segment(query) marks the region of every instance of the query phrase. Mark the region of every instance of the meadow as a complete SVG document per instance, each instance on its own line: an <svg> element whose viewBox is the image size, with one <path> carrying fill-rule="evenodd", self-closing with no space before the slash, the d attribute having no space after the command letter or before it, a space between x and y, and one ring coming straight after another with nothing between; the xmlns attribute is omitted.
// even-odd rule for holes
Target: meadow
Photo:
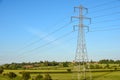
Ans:
<svg viewBox="0 0 120 80"><path fill-rule="evenodd" d="M43 78L45 78L45 75L48 74L51 76L52 80L78 80L74 78L73 79L73 74L75 77L78 75L72 72L76 72L73 69L73 64L70 62L48 62L44 61L46 62L32 63L25 63L17 64L19 63L6 64L2 66L1 66L4 70L0 76L0 80L23 80L22 77L23 77L23 73L29 73L30 75L30 79L28 80L36 80L38 79L34 79L39 75L43 76ZM108 62L106 63L102 63L102 64L97 62L97 63L95 62L90 65L91 71L92 80L120 80L120 64L116 63L116 64L114 63L108 64ZM12 72L16 74L17 76L17 77L10 79L10 76L8 75L11 71ZM46 80L47 80L49 79L44 79ZM49 67L48 65L49 63ZM89 80L88 78L87 80Z"/></svg>
<svg viewBox="0 0 120 80"><path fill-rule="evenodd" d="M53 80L72 80L72 77L73 73L72 72L68 72L65 70L4 70L4 73L2 74L6 73L13 72L17 74L17 77L14 79L12 79L12 80L18 80L22 80L21 77L22 76L20 72L24 72L22 71L26 72L30 72L31 73L30 76L31 74L31 79L29 80L32 80L36 75L40 74L44 76L44 74L49 73ZM111 71L108 69L104 71L101 69L99 70L95 71L97 70L91 70L94 72L91 72L92 78L92 80L120 80L120 71L119 70L115 71L113 71L115 70ZM0 80L7 80L11 80L7 76L3 76L1 73L0 78Z"/></svg>

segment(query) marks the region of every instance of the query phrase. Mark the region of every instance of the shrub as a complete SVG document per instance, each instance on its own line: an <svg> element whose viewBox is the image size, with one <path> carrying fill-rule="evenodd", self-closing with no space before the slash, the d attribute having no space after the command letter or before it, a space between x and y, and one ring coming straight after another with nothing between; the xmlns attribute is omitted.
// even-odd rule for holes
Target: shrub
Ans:
<svg viewBox="0 0 120 80"><path fill-rule="evenodd" d="M114 70L116 71L117 69L115 66Z"/></svg>
<svg viewBox="0 0 120 80"><path fill-rule="evenodd" d="M47 73L45 76L44 80L52 80L51 76Z"/></svg>
<svg viewBox="0 0 120 80"><path fill-rule="evenodd" d="M71 69L67 69L67 72L71 72Z"/></svg>
<svg viewBox="0 0 120 80"><path fill-rule="evenodd" d="M2 69L4 68L0 67L0 74L2 74L4 70Z"/></svg>
<svg viewBox="0 0 120 80"><path fill-rule="evenodd" d="M8 75L9 78L12 79L17 77L17 75L15 73L11 72L9 72Z"/></svg>
<svg viewBox="0 0 120 80"><path fill-rule="evenodd" d="M25 80L29 80L30 76L30 73L26 72L23 72L22 75L22 79Z"/></svg>
<svg viewBox="0 0 120 80"><path fill-rule="evenodd" d="M107 65L104 67L109 69L110 67L110 65L109 64L105 64Z"/></svg>
<svg viewBox="0 0 120 80"><path fill-rule="evenodd" d="M90 65L90 69L95 69L94 65Z"/></svg>
<svg viewBox="0 0 120 80"><path fill-rule="evenodd" d="M3 76L8 76L8 73L3 73Z"/></svg>
<svg viewBox="0 0 120 80"><path fill-rule="evenodd" d="M43 76L39 74L39 76L38 74L35 78L35 80L43 80Z"/></svg>

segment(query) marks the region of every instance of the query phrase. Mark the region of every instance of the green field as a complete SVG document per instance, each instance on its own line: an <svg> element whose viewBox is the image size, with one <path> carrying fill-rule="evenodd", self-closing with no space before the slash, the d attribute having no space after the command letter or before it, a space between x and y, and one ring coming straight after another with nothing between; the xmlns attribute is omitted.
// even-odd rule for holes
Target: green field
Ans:
<svg viewBox="0 0 120 80"><path fill-rule="evenodd" d="M20 71L21 72L25 71L28 72L32 72L31 75L31 79L30 80L32 80L32 77L33 79L36 75L40 74L44 76L45 73L42 72L51 72L48 74L50 74L53 80L72 80L72 77L73 73L68 73L67 71L63 70L5 70L4 73L14 72L15 73L19 76L12 80L22 80L21 77ZM90 73L92 74L92 80L120 80L120 71L108 71L110 70L103 72L96 71L98 72L94 72ZM10 80L8 77L1 75L0 76L0 80Z"/></svg>

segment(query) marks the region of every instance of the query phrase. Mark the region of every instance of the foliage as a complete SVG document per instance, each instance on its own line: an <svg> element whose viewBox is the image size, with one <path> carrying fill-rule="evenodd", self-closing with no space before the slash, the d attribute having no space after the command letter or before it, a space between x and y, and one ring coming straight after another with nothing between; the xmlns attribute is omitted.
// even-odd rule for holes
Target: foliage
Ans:
<svg viewBox="0 0 120 80"><path fill-rule="evenodd" d="M120 63L118 66L120 67Z"/></svg>
<svg viewBox="0 0 120 80"><path fill-rule="evenodd" d="M68 62L63 62L63 67L68 67L69 62L68 64Z"/></svg>
<svg viewBox="0 0 120 80"><path fill-rule="evenodd" d="M90 69L95 69L94 65L90 64Z"/></svg>
<svg viewBox="0 0 120 80"><path fill-rule="evenodd" d="M114 68L115 72L117 69L118 68Z"/></svg>
<svg viewBox="0 0 120 80"><path fill-rule="evenodd" d="M59 65L59 63L54 61L50 62L49 61L45 61L43 62L44 66L55 66Z"/></svg>
<svg viewBox="0 0 120 80"><path fill-rule="evenodd" d="M73 69L70 67L60 67L56 70L55 71L53 67L52 70L46 70L48 69L44 70L26 70L24 71L29 72L31 75L32 76L31 79L28 80L35 80L35 77L39 74L44 75L43 77L45 77L45 75L43 74L49 73L49 74L52 78L54 80L71 80L70 77L71 79L72 72L67 72L67 69ZM93 66L98 65L103 67L103 69L92 69L91 72L93 75L91 76L96 76L97 77L101 76L101 78L103 74L104 75L103 73L108 73L108 75L110 74L109 73L112 75L113 73L117 73L113 76L118 76L116 75L118 75L119 78L118 79L116 77L116 79L113 77L113 78L112 80L116 80L120 80L120 77L119 77L120 71L119 73L120 68L118 67L118 63L117 65L115 64L109 64L111 68L111 66L116 66L117 68L116 72L114 69L114 67L110 69L104 69L104 66L106 66L106 64L92 64ZM21 75L23 74L21 73L22 74L18 73L23 71L25 70L4 70L4 74L5 73L13 72L19 75L13 80L23 80ZM110 80L112 79L110 78L107 79L106 77L104 78L103 76L103 79L97 79L97 78L93 80ZM7 78L7 80L11 80L6 76L2 76L5 77ZM0 80L4 80L5 79L0 79ZM109 77L112 77L112 76L108 76ZM95 74L99 73L98 74L98 75ZM42 79L44 80L44 78Z"/></svg>
<svg viewBox="0 0 120 80"><path fill-rule="evenodd" d="M110 65L108 64L106 64L105 68L110 68Z"/></svg>
<svg viewBox="0 0 120 80"><path fill-rule="evenodd" d="M12 64L7 64L3 65L3 68L6 69L10 69L15 70L22 67L21 64L17 63L10 63Z"/></svg>
<svg viewBox="0 0 120 80"><path fill-rule="evenodd" d="M35 80L43 80L43 76L39 74L39 76L38 74L35 78Z"/></svg>
<svg viewBox="0 0 120 80"><path fill-rule="evenodd" d="M52 80L51 76L47 73L46 75L45 73L45 76L44 80Z"/></svg>
<svg viewBox="0 0 120 80"><path fill-rule="evenodd" d="M71 72L71 69L67 69L68 72Z"/></svg>
<svg viewBox="0 0 120 80"><path fill-rule="evenodd" d="M12 79L17 77L17 75L13 72L9 72L8 75L9 78Z"/></svg>
<svg viewBox="0 0 120 80"><path fill-rule="evenodd" d="M101 66L97 64L96 66L95 64L95 69L101 69L102 67Z"/></svg>
<svg viewBox="0 0 120 80"><path fill-rule="evenodd" d="M48 61L41 61L37 62L29 62L17 63L5 64L1 66L5 69L9 69L13 70L24 69L22 68L29 69L40 69L40 67L44 67L48 66L53 67L51 66L60 67L71 67L69 66L74 64L71 62L62 62L50 61L52 62ZM97 64L101 63L99 64L119 64L118 66L120 67L120 60L116 60L106 59L102 59L104 60L100 60L96 62L97 61L92 61L92 59L90 63L94 64L98 63ZM94 66L91 65L91 67L95 69L97 67L93 65ZM24 66L33 66L29 68L28 68L24 68L26 67Z"/></svg>
<svg viewBox="0 0 120 80"><path fill-rule="evenodd" d="M104 60L100 60L99 63L102 64L119 64L120 62L120 60L117 60L115 61L111 59L110 60L108 59L102 59Z"/></svg>
<svg viewBox="0 0 120 80"><path fill-rule="evenodd" d="M26 72L23 72L22 75L22 79L25 80L29 80L30 76L31 78L30 73Z"/></svg>
<svg viewBox="0 0 120 80"><path fill-rule="evenodd" d="M0 74L2 74L4 70L3 67L0 67Z"/></svg>

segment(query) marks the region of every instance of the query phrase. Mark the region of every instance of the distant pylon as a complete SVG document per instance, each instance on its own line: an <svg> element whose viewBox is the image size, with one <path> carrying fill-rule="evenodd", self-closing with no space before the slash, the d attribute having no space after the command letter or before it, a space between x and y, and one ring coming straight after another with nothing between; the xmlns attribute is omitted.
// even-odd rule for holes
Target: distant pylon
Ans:
<svg viewBox="0 0 120 80"><path fill-rule="evenodd" d="M77 7L74 7L74 11L76 11L77 8L79 11L79 16L73 16L72 15L71 20L74 18L77 18L79 20L79 24L74 26L74 30L77 25L78 29L78 33L77 46L75 58L74 63L73 62L74 66L72 80L92 80L90 68L89 62L87 54L87 50L86 46L85 35L84 28L87 28L89 32L89 27L84 25L84 21L82 20L86 19L90 20L90 24L91 22L91 18L90 18L83 16L83 10L87 11L85 12L88 13L88 9L84 7L81 5Z"/></svg>

